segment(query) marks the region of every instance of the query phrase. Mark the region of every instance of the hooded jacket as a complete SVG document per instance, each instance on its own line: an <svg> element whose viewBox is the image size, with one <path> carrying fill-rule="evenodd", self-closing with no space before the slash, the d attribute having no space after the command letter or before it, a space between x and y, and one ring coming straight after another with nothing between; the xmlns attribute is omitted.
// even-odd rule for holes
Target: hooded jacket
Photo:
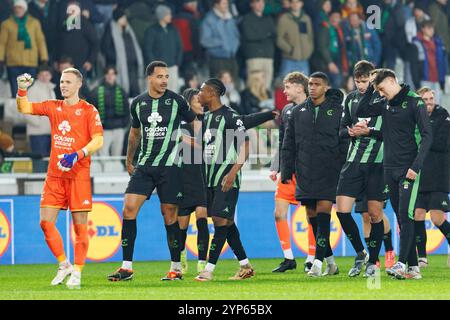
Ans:
<svg viewBox="0 0 450 320"><path fill-rule="evenodd" d="M334 201L339 174L342 164L340 146L342 141L339 137L340 123L343 111L342 103L343 95L339 90L329 89L326 94L326 100L319 106L315 106L310 98L293 109L286 130L283 142L281 156L281 181L290 180L295 171L298 184L295 197L299 200L313 199Z"/></svg>
<svg viewBox="0 0 450 320"><path fill-rule="evenodd" d="M448 111L441 106L437 105L430 116L430 120L432 131L433 140L428 154L424 161L424 163L421 174L421 179L419 189L420 192L450 192L450 178L449 174L450 164L450 117Z"/></svg>

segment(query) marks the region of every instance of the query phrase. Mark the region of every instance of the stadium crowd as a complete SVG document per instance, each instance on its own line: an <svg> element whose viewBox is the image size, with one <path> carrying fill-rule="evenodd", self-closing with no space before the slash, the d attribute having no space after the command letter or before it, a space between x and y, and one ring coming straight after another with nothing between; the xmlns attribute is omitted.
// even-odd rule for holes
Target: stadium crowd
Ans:
<svg viewBox="0 0 450 320"><path fill-rule="evenodd" d="M436 90L438 100L448 72L448 52L450 48L449 7L447 0L381 0L377 1L355 0L164 0L82 0L75 2L68 0L0 0L0 74L8 78L13 96L17 90L16 77L25 72L38 79L30 90L30 101L60 98L59 80L62 70L71 66L79 69L88 80L80 94L99 109L105 131L105 151L102 155L123 155L123 148L108 149L112 141L122 142L129 125L129 99L138 95L144 88L144 67L153 60L163 60L169 65L169 89L180 93L187 88L197 88L203 79L218 76L228 88L222 100L243 115L272 108L283 109L287 102L283 92L282 80L288 72L300 71L307 75L320 70L327 74L333 87L340 88L346 93L354 89L352 74L355 63L365 58L376 66L393 69L413 89L426 85ZM40 119L26 119L28 135L33 154L48 155L50 148L50 127ZM373 29L369 24L373 15L369 5L377 5L380 10Z"/></svg>

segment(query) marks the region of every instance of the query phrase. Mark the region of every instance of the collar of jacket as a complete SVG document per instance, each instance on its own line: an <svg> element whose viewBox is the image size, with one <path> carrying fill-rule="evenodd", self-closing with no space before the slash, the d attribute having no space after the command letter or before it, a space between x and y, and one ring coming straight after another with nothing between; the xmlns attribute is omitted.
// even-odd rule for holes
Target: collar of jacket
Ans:
<svg viewBox="0 0 450 320"><path fill-rule="evenodd" d="M393 99L389 100L389 105L392 106L399 106L403 102L407 95L410 89L409 85L401 84L401 89L399 92Z"/></svg>
<svg viewBox="0 0 450 320"><path fill-rule="evenodd" d="M337 104L341 105L342 104L344 95L340 90L336 89L329 89L325 94L325 99L323 103L319 106L323 106L326 105L331 107ZM309 96L305 102L306 106L309 107L314 108L315 106L312 101L311 97L310 98Z"/></svg>
<svg viewBox="0 0 450 320"><path fill-rule="evenodd" d="M232 14L228 10L226 14L224 14L217 9L215 8L213 8L213 11L220 19L224 20L228 20L233 18Z"/></svg>

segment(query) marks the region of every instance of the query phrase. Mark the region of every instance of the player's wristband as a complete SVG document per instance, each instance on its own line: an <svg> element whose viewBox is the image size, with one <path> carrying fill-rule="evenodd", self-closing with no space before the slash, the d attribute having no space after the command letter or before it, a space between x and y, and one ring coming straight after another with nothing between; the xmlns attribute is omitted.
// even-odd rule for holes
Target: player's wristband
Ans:
<svg viewBox="0 0 450 320"><path fill-rule="evenodd" d="M77 156L78 160L80 160L87 156L87 153L84 147L83 149L82 149L78 151L77 152Z"/></svg>
<svg viewBox="0 0 450 320"><path fill-rule="evenodd" d="M18 88L17 96L21 97L25 97L27 95L27 91L26 89L22 89Z"/></svg>

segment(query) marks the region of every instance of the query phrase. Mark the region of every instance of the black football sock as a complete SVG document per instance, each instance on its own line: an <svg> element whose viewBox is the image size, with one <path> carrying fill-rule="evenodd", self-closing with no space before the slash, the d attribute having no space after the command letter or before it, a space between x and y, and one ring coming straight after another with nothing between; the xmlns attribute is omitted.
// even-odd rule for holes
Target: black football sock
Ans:
<svg viewBox="0 0 450 320"><path fill-rule="evenodd" d="M181 251L185 250L186 241L187 235L187 229L180 229L180 251L183 252Z"/></svg>
<svg viewBox="0 0 450 320"><path fill-rule="evenodd" d="M216 265L224 245L227 237L228 226L218 226L220 227L215 227L215 231L214 235L209 251L209 258L208 263L215 265Z"/></svg>
<svg viewBox="0 0 450 320"><path fill-rule="evenodd" d="M427 233L426 235L425 221L414 221L415 233L415 244L416 244L419 257L423 257L424 258L427 256L426 251Z"/></svg>
<svg viewBox="0 0 450 320"><path fill-rule="evenodd" d="M317 216L315 217L310 217L309 219L309 223L311 224L313 231L314 236L316 239L317 233L318 223Z"/></svg>
<svg viewBox="0 0 450 320"><path fill-rule="evenodd" d="M371 230L369 240L368 251L369 249L369 262L375 265L379 258L379 254L383 240L384 230L384 225L383 221L381 221L377 223L371 223Z"/></svg>
<svg viewBox="0 0 450 320"><path fill-rule="evenodd" d="M247 258L247 256L242 244L239 231L235 223L232 224L232 225L228 227L227 237L227 241L234 253L238 260L239 261L241 261Z"/></svg>
<svg viewBox="0 0 450 320"><path fill-rule="evenodd" d="M450 245L450 224L446 219L442 225L438 227L439 229L447 240L449 245Z"/></svg>
<svg viewBox="0 0 450 320"><path fill-rule="evenodd" d="M209 241L209 230L207 220L206 218L201 218L196 221L198 233L197 234L197 239L198 259L201 261L206 261L208 249Z"/></svg>
<svg viewBox="0 0 450 320"><path fill-rule="evenodd" d="M364 249L363 243L362 243L358 227L351 214L352 213L344 213L338 212L337 215L341 224L342 227L347 237L351 243L354 249L357 254L361 254Z"/></svg>
<svg viewBox="0 0 450 320"><path fill-rule="evenodd" d="M134 246L136 237L137 231L136 219L132 220L123 220L121 240L122 238L122 240L121 244L123 252L123 261L133 261Z"/></svg>
<svg viewBox="0 0 450 320"><path fill-rule="evenodd" d="M167 234L167 241L170 253L172 263L173 262L180 262L180 252L181 254L180 247L181 249L180 230L179 226L178 221L173 224L169 225L165 225Z"/></svg>
<svg viewBox="0 0 450 320"><path fill-rule="evenodd" d="M390 229L388 232L384 234L383 240L385 249L385 252L395 250L393 249L392 240L392 233Z"/></svg>
<svg viewBox="0 0 450 320"><path fill-rule="evenodd" d="M331 215L327 213L318 213L317 218L318 226L316 240L316 252L315 259L322 261L328 252L329 255L329 245L330 227Z"/></svg>

